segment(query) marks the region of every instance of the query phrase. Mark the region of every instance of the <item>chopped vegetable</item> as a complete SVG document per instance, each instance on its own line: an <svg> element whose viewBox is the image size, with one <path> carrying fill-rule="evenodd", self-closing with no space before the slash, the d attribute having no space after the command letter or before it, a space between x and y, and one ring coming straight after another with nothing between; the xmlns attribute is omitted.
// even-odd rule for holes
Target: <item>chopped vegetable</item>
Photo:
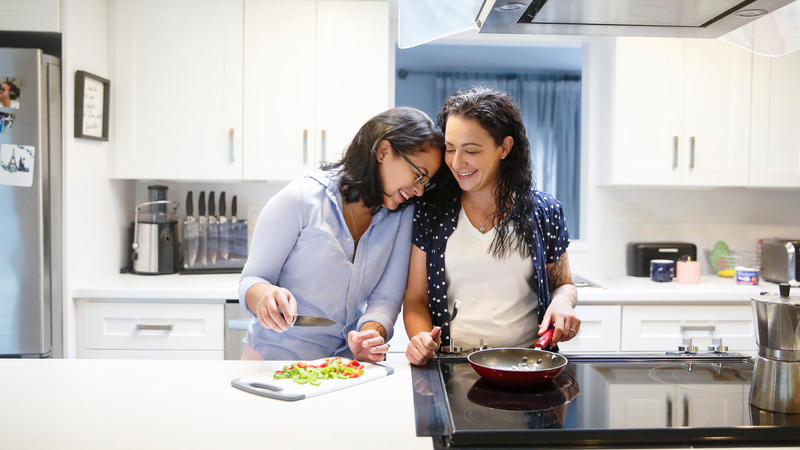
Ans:
<svg viewBox="0 0 800 450"><path fill-rule="evenodd" d="M273 374L273 379L290 379L299 384L309 384L317 386L321 384L319 380L330 379L343 379L356 378L364 374L364 366L360 364L356 359L344 364L339 356L332 358L325 358L325 362L319 365L313 365L301 362L288 366L284 366L283 370L278 370Z"/></svg>

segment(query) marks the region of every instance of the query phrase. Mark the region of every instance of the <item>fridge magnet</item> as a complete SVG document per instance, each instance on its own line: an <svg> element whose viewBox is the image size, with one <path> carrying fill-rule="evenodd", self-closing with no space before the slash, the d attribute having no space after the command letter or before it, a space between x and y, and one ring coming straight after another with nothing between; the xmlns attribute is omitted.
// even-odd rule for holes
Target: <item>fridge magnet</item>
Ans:
<svg viewBox="0 0 800 450"><path fill-rule="evenodd" d="M110 85L110 81L84 71L76 71L75 84L75 120L74 137L104 141L108 141Z"/></svg>
<svg viewBox="0 0 800 450"><path fill-rule="evenodd" d="M20 83L19 79L11 77L0 78L0 107L16 109L19 109L20 105L19 101L20 91Z"/></svg>
<svg viewBox="0 0 800 450"><path fill-rule="evenodd" d="M33 173L35 158L35 147L29 146L10 144L2 144L0 147L0 185L31 187L33 183Z"/></svg>
<svg viewBox="0 0 800 450"><path fill-rule="evenodd" d="M12 127L14 118L11 114L0 112L0 134L5 132Z"/></svg>

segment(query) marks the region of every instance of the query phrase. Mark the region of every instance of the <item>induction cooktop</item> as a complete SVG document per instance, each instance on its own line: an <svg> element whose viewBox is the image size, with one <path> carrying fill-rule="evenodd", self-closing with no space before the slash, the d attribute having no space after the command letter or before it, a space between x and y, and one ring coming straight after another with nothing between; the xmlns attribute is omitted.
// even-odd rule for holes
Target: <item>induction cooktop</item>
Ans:
<svg viewBox="0 0 800 450"><path fill-rule="evenodd" d="M638 446L643 447L682 446L726 447L797 445L800 435L800 416L771 413L752 408L749 403L750 386L753 376L753 360L745 355L725 352L705 355L664 353L656 354L566 355L571 363L555 379L543 386L523 389L493 385L479 376L472 368L464 355L450 356L442 355L425 366L412 368L417 429L418 436L432 436L434 448L588 447Z"/></svg>

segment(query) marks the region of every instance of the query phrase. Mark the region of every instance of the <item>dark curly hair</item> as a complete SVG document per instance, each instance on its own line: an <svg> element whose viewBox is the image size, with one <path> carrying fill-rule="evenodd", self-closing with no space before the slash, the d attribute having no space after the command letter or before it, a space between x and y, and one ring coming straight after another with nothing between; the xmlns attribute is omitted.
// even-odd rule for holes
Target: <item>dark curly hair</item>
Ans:
<svg viewBox="0 0 800 450"><path fill-rule="evenodd" d="M356 134L340 161L332 164L322 164L322 170L340 170L342 174L339 182L343 198L346 202L351 203L361 200L368 208L372 208L374 213L382 205L384 193L376 153L381 141L388 140L395 155L415 155L425 151L425 146L431 146L439 150L443 157L444 145L443 136L436 128L432 120L422 111L408 107L396 107L377 115L365 123ZM405 206L410 202L404 202L399 209Z"/></svg>
<svg viewBox="0 0 800 450"><path fill-rule="evenodd" d="M530 246L535 245L533 224L530 219L533 214L535 206L531 194L533 183L529 143L519 110L512 99L504 92L481 86L476 86L469 90L457 92L448 98L438 116L438 125L445 134L448 118L453 116L465 119L474 119L488 132L497 146L501 146L505 138L509 136L513 138L513 147L506 157L499 162L499 182L494 192L496 210L492 216L493 222L497 224L495 237L489 250L496 259L517 249L524 258L530 256ZM437 174L437 183L446 194L434 196L434 203L460 197L462 192L448 167L445 174L441 169ZM509 229L505 226L510 223L514 224L513 234L509 236Z"/></svg>

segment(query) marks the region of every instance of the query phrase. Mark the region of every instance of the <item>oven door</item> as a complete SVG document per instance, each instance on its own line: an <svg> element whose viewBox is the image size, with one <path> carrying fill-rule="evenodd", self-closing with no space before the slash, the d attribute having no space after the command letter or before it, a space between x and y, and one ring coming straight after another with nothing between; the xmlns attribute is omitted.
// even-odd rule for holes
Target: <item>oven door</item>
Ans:
<svg viewBox="0 0 800 450"><path fill-rule="evenodd" d="M238 300L227 300L225 309L224 356L225 360L241 360L246 343L242 342L246 335L252 316L242 309Z"/></svg>

